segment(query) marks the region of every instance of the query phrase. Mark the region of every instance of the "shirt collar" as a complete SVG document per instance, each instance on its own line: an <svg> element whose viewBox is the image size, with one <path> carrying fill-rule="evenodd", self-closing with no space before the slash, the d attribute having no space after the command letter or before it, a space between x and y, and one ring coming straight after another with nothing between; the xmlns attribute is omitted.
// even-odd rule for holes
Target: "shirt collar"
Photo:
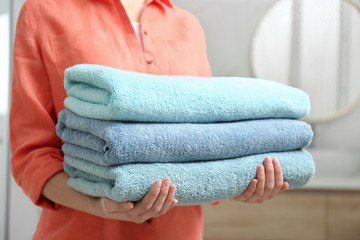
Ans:
<svg viewBox="0 0 360 240"><path fill-rule="evenodd" d="M154 1L157 2L161 2L167 5L168 7L173 8L173 6L170 0L147 0L147 3L150 3Z"/></svg>
<svg viewBox="0 0 360 240"><path fill-rule="evenodd" d="M170 0L146 0L146 4L148 4L154 1L156 2L163 3L168 6L168 7L173 8L173 6ZM112 0L98 0L101 1L114 1ZM119 1L121 0L117 0L115 1Z"/></svg>

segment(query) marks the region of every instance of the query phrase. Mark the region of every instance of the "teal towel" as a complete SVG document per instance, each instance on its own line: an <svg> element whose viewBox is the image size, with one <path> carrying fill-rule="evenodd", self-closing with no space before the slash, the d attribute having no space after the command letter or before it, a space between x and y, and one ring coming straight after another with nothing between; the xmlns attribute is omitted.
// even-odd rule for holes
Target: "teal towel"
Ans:
<svg viewBox="0 0 360 240"><path fill-rule="evenodd" d="M71 177L68 181L69 185L76 190L85 194L98 197L106 197L118 201L140 201L156 180L169 177L177 187L176 197L179 201L178 205L196 205L215 202L239 195L246 190L251 180L255 178L257 166L263 163L265 157L270 155L272 158L277 157L281 163L285 180L290 184L290 188L298 188L308 183L313 176L315 171L314 163L310 154L304 150L299 151L281 152L253 155L234 159L214 161L193 162L187 163L142 163L128 164L112 167L108 167L97 165L88 161L78 159L65 155L64 169Z"/></svg>
<svg viewBox="0 0 360 240"><path fill-rule="evenodd" d="M56 128L58 136L65 142L62 149L65 154L106 166L138 162L182 162L226 159L255 154L270 152L287 151L304 148L310 144L313 135L310 125L299 120L281 119L267 119L231 122L225 123L135 123L97 120L81 117L67 109L60 112Z"/></svg>
<svg viewBox="0 0 360 240"><path fill-rule="evenodd" d="M142 122L220 122L264 118L285 118L300 119L306 116L310 110L310 102L307 94L300 90L292 87L271 81L238 77L213 77L209 78L192 76L172 76L156 75L126 71L103 66L82 64L68 68L65 72L65 86L68 96L65 100L65 106L77 114L85 117L106 120L137 121Z"/></svg>

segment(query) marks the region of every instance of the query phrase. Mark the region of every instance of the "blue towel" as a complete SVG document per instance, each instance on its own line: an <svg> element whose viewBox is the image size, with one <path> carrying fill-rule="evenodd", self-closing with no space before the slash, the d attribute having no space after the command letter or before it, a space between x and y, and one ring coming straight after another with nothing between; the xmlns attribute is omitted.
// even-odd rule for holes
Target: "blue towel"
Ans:
<svg viewBox="0 0 360 240"><path fill-rule="evenodd" d="M257 166L261 164L266 156L277 157L281 163L285 180L289 183L291 188L298 188L309 182L313 176L315 171L315 167L311 155L304 150L296 151L254 155L234 159L214 161L209 161L185 163L143 163L127 164L114 167L106 167L65 155L65 171L72 177L68 180L68 184L74 189L85 194L98 197L107 197L116 201L140 201L148 191L153 183L158 179L169 177L177 187L176 197L179 201L178 205L196 205L215 202L239 195L247 188L251 180L255 178Z"/></svg>
<svg viewBox="0 0 360 240"><path fill-rule="evenodd" d="M58 123L56 127L59 137L66 142L61 149L67 155L91 161L98 164L106 166L138 162L182 162L224 159L233 158L260 153L286 151L301 149L309 145L313 135L310 125L299 120L279 119L254 120L224 123L135 123L97 120L81 117L67 109L60 112Z"/></svg>
<svg viewBox="0 0 360 240"><path fill-rule="evenodd" d="M286 85L266 80L236 77L214 77L210 78L190 76L172 76L156 75L126 71L103 66L82 64L68 68L65 72L65 86L68 96L65 100L65 106L77 114L85 117L106 120L134 121L147 122L222 122L248 119L269 118L287 118L300 119L306 116L310 110L310 102L307 94L300 90Z"/></svg>

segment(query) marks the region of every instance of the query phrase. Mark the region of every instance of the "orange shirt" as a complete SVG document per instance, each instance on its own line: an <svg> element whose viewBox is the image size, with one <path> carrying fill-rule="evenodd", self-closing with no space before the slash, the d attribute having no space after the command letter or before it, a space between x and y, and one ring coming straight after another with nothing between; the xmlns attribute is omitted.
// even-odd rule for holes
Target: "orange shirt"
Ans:
<svg viewBox="0 0 360 240"><path fill-rule="evenodd" d="M27 0L20 13L18 21L15 40L12 91L10 115L10 139L12 155L11 167L14 178L23 190L36 205L43 207L43 212L33 239L68 239L157 239L179 239L194 240L202 239L202 214L200 206L176 207L163 216L153 219L151 223L146 222L141 224L100 218L53 203L40 195L47 180L56 173L63 170L63 156L61 150L61 140L56 136L55 128L58 112L65 108L63 102L66 96L63 84L64 70L73 65L83 63L99 64L121 69L157 74L212 76L207 58L204 32L196 18L189 13L174 6L167 0L148 0L140 20L143 51L124 9L119 0Z"/></svg>

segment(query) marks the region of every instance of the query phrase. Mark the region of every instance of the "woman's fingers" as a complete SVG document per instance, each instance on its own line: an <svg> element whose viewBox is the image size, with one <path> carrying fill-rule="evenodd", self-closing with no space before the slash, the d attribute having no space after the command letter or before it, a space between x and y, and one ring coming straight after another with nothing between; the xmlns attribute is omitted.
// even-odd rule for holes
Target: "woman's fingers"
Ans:
<svg viewBox="0 0 360 240"><path fill-rule="evenodd" d="M161 211L165 213L169 208L174 198L173 186L172 188L171 186L172 195L169 194L170 186L170 179L168 178L163 180L163 184L162 185L161 190L156 200L151 208L147 211L139 216L139 218L145 221L146 220L152 217L158 216Z"/></svg>
<svg viewBox="0 0 360 240"><path fill-rule="evenodd" d="M253 195L248 200L248 202L253 202L257 201L257 200L262 198L264 194L265 182L265 172L264 167L265 166L261 165L257 167L257 176L256 174L257 182L256 189Z"/></svg>
<svg viewBox="0 0 360 240"><path fill-rule="evenodd" d="M281 187L280 192L282 192L288 189L289 185L289 183L285 182L284 181L282 188Z"/></svg>
<svg viewBox="0 0 360 240"><path fill-rule="evenodd" d="M117 202L107 198L101 198L100 201L102 207L106 213L121 212L127 211L135 207L133 202Z"/></svg>
<svg viewBox="0 0 360 240"><path fill-rule="evenodd" d="M172 202L171 207L170 205L170 209L174 207L178 202L177 198L176 200L175 198Z"/></svg>
<svg viewBox="0 0 360 240"><path fill-rule="evenodd" d="M253 196L255 192L257 187L257 183L258 181L257 179L253 179L247 189L240 195L233 198L235 200L244 202L248 202Z"/></svg>
<svg viewBox="0 0 360 240"><path fill-rule="evenodd" d="M280 162L277 158L271 159L270 157L266 157L264 161L264 166L258 166L257 171L257 178L258 182L253 196L245 202L252 203L262 203L266 200L271 199L275 197L278 192L284 191L289 187L288 183L284 182L282 170Z"/></svg>
<svg viewBox="0 0 360 240"><path fill-rule="evenodd" d="M268 197L272 192L274 188L274 168L273 163L270 157L266 157L264 162L265 170L265 179L266 183L265 184L264 193L262 199L264 200L268 199Z"/></svg>
<svg viewBox="0 0 360 240"><path fill-rule="evenodd" d="M163 205L162 209L159 213L159 215L163 215L164 214L173 206L174 200L178 201L177 200L173 198L175 198L176 186L177 185L171 184L169 190L168 195L164 204Z"/></svg>
<svg viewBox="0 0 360 240"><path fill-rule="evenodd" d="M176 186L173 184L170 185L170 180L168 177L167 179L155 181L149 191L141 201L135 204L132 202L116 202L106 198L100 199L100 202L102 210L106 216L115 219L129 221L137 223L141 223L145 221L150 218L159 216L166 213L170 209L177 204L178 200L174 199L176 190Z"/></svg>
<svg viewBox="0 0 360 240"><path fill-rule="evenodd" d="M178 202L176 201L178 200L174 199L176 190L176 185L172 184L173 185L170 185L167 197L161 209L155 216L156 217L160 216L164 214L170 209Z"/></svg>
<svg viewBox="0 0 360 240"><path fill-rule="evenodd" d="M264 165L257 166L256 179L252 180L246 191L242 194L233 198L232 199L244 202L251 203L262 203L266 200L271 199L275 197L277 193L285 191L289 186L288 182L284 182L282 168L280 162L277 158L271 159L270 157L266 157L264 161Z"/></svg>
<svg viewBox="0 0 360 240"><path fill-rule="evenodd" d="M162 183L163 183L162 186L160 193L158 197L154 203L152 208L151 209L152 211L159 212L161 210L168 195L170 184L170 180L171 179L167 178L165 179L164 179Z"/></svg>
<svg viewBox="0 0 360 240"><path fill-rule="evenodd" d="M274 173L274 180L275 182L273 190L269 196L267 197L270 199L274 198L276 194L280 191L283 186L284 183L283 178L283 174L281 166L279 160L276 158L274 158L272 162L273 163Z"/></svg>
<svg viewBox="0 0 360 240"><path fill-rule="evenodd" d="M154 183L147 194L145 196L140 202L136 204L134 209L132 211L131 209L131 214L138 216L146 212L151 209L156 200L157 199L161 189L162 185L162 180L158 180L154 182Z"/></svg>

